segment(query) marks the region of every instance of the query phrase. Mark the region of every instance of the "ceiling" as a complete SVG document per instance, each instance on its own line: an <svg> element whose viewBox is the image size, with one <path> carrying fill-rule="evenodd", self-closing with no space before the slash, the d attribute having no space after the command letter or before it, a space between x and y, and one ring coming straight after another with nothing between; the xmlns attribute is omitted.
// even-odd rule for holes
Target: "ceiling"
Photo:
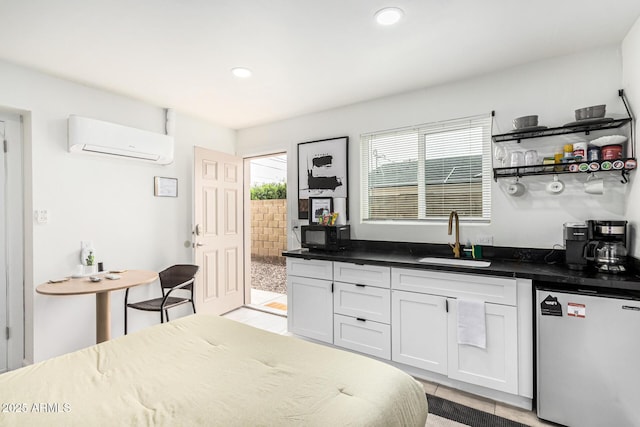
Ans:
<svg viewBox="0 0 640 427"><path fill-rule="evenodd" d="M640 14L640 0L617 0L605 3L591 0L159 0L1 0L0 5L0 58L80 83L122 94L162 107L172 108L235 129L239 129L470 77L519 64L621 42ZM406 12L402 21L393 27L378 27L372 15L385 6L398 6ZM250 79L238 79L230 74L231 67L246 66L254 72Z"/></svg>

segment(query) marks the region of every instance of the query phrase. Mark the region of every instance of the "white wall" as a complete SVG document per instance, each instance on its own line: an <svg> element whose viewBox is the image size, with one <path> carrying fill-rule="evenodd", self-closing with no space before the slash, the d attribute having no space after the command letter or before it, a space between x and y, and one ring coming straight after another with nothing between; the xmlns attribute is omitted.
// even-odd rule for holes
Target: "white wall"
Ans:
<svg viewBox="0 0 640 427"><path fill-rule="evenodd" d="M623 65L623 87L635 116L637 117L640 112L640 17L636 22L623 41L622 45ZM636 172L632 177L631 183L628 195L626 217L629 222L632 236L637 238L640 234L638 232L640 225L640 183ZM636 258L640 257L640 244L632 243L631 254ZM639 128L636 120L636 140L637 138L637 132Z"/></svg>
<svg viewBox="0 0 640 427"><path fill-rule="evenodd" d="M442 243L450 241L444 223L387 225L360 223L360 163L359 134L367 132L487 113L496 110L493 134L511 130L511 119L528 114L539 114L541 125L558 126L573 121L575 108L607 103L607 114L624 112L624 107L617 95L621 80L621 54L618 46L610 46L574 55L537 62L459 82L398 95L238 131L237 154L246 156L284 150L288 151L288 183L297 183L297 143L346 135L350 137L349 166L350 221L354 238L362 239ZM492 222L487 225L461 225L461 241L474 240L477 235L492 235L496 246L519 246L549 248L562 242L562 226L563 222L590 219L620 219L624 213L624 186L618 184L619 176L607 178L608 188L604 196L586 196L581 188L586 175L562 175L567 187L563 194L554 197L544 192L544 186L552 177L528 177L523 180L529 188L528 194L514 199L504 193L505 181L492 184ZM289 185L289 218L296 221L297 185ZM566 139L561 137L547 142L548 148L561 147ZM538 148L540 143L535 140L527 143L528 148ZM289 240L290 247L297 247L296 239L292 236Z"/></svg>
<svg viewBox="0 0 640 427"><path fill-rule="evenodd" d="M177 114L175 160L171 165L163 166L132 160L72 154L67 151L67 118L71 113L157 132L164 132L164 108L62 80L0 61L0 105L7 109L20 111L27 117L26 128L26 209L48 209L49 224L35 224L32 219L26 224L27 254L32 248L33 256L27 260L26 288L27 320L27 360L38 361L95 343L95 297L89 296L54 297L35 294L35 286L52 278L68 275L79 262L80 240L93 240L97 258L108 269L147 269L157 271L175 263L192 261L192 251L186 244L191 238L192 206L192 156L194 144L233 154L235 150L235 131ZM158 198L153 196L153 176L176 177L179 183L179 198ZM120 336L123 329L123 292L112 292L112 336ZM135 311L130 324L133 330L159 321L151 314ZM132 298L142 298L159 293L157 284L132 290Z"/></svg>

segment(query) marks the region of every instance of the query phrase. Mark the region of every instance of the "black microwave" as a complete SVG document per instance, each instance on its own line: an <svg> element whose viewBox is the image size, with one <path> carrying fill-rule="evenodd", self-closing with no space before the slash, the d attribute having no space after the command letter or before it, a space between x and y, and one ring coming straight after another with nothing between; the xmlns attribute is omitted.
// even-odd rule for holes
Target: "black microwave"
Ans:
<svg viewBox="0 0 640 427"><path fill-rule="evenodd" d="M323 225L309 225L301 227L301 243L302 247L314 250L337 251L347 249L350 244L350 225L344 225L329 226Z"/></svg>

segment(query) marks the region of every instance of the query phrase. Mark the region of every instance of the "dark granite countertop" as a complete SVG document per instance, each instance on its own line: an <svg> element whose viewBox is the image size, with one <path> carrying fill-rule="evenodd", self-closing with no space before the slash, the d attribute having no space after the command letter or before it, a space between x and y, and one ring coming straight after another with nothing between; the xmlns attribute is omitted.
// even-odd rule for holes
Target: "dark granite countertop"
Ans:
<svg viewBox="0 0 640 427"><path fill-rule="evenodd" d="M306 249L291 250L283 252L283 256L290 257L386 266L409 268L470 274L488 275L531 279L537 282L551 283L558 288L580 286L636 291L640 291L640 276L637 271L624 274L604 274L594 270L578 271L568 269L563 262L564 250L547 250L520 248L485 247L485 259L491 261L491 265L487 267L455 266L419 263L418 259L428 256L452 258L448 245L361 241L357 241L352 245L352 249L338 252L310 251Z"/></svg>

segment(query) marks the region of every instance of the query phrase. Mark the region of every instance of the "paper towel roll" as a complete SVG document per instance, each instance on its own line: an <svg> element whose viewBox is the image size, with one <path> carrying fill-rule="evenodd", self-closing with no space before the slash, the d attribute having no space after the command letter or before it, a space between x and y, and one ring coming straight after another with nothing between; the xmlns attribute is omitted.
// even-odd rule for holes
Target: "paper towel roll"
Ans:
<svg viewBox="0 0 640 427"><path fill-rule="evenodd" d="M338 216L336 220L336 225L345 225L347 221L346 208L346 198L333 198L333 211L338 213Z"/></svg>

